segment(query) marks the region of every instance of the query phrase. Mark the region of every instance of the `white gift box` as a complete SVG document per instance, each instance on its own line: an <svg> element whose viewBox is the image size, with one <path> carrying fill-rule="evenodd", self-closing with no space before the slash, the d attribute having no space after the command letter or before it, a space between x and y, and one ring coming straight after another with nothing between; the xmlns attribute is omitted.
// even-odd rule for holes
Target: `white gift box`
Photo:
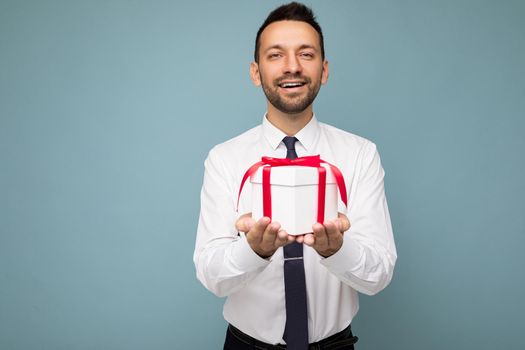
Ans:
<svg viewBox="0 0 525 350"><path fill-rule="evenodd" d="M282 228L290 235L299 235L312 232L312 226L317 222L318 202L318 187L319 177L317 168L304 166L281 166L272 168L270 179L272 221L280 223ZM329 220L337 218L338 210L338 191L335 179L329 166L322 164L326 171L325 213L324 218ZM263 166L249 179L252 185L252 216L256 221L263 217L263 193L262 178Z"/></svg>

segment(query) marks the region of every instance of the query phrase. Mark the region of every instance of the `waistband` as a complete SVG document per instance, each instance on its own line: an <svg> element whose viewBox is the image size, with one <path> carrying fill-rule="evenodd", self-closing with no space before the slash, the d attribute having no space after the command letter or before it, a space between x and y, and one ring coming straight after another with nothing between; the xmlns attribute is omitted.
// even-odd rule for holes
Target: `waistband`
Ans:
<svg viewBox="0 0 525 350"><path fill-rule="evenodd" d="M339 345L351 345L357 343L359 337L353 336L351 329L351 324L348 327L341 331L333 335L314 343L309 344L308 350L319 350L324 348L325 346L338 344ZM256 346L261 349L268 350L275 350L286 349L286 344L271 344L265 343L254 338L246 334L229 323L228 329L233 335L242 341L253 346Z"/></svg>

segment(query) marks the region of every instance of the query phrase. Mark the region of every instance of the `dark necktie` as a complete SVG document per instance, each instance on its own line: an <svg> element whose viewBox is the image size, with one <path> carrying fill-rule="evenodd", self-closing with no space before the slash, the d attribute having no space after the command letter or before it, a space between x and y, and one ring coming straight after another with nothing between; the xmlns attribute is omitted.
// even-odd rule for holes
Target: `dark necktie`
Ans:
<svg viewBox="0 0 525 350"><path fill-rule="evenodd" d="M287 344L287 349L294 350L303 350L308 349L308 323L305 275L303 256L303 245L295 242L283 247L284 261L285 299L286 305L286 323L283 338ZM290 159L298 158L295 147L296 138L287 136L283 139L283 143L286 145L287 151L286 157Z"/></svg>

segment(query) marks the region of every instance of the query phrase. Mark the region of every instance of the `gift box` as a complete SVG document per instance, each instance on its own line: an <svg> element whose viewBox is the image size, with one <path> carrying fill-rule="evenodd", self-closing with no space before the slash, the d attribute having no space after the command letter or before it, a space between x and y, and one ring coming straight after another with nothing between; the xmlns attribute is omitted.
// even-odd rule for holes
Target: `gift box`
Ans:
<svg viewBox="0 0 525 350"><path fill-rule="evenodd" d="M270 181L271 192L272 220L281 224L281 228L293 236L312 232L312 225L316 223L318 218L318 187L319 177L317 168L297 166L285 166L272 169ZM337 188L335 180L330 170L325 168L327 173L325 187L324 216L328 219L337 219ZM252 186L252 217L257 220L264 216L263 211L263 190L262 179L263 169L259 168L257 172L250 179Z"/></svg>
<svg viewBox="0 0 525 350"><path fill-rule="evenodd" d="M307 156L292 160L279 158L263 157L261 161L253 165L244 175L239 192L239 198L243 185L249 176L252 187L252 216L256 221L265 215L281 224L281 228L291 235L299 235L312 232L312 226L317 222L322 222L326 219L337 219L338 205L337 193L339 189L343 203L347 204L344 179L340 171L333 165L321 160L319 156Z"/></svg>

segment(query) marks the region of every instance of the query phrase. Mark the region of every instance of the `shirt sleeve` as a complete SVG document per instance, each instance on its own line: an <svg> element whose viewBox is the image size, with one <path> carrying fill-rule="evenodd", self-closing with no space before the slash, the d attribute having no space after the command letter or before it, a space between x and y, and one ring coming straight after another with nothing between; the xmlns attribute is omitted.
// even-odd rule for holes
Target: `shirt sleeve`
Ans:
<svg viewBox="0 0 525 350"><path fill-rule="evenodd" d="M392 278L397 255L387 203L384 190L384 173L376 147L373 143L368 142L363 149L357 170L357 177L354 184L355 188L351 192L347 214L352 227L345 233L342 247L333 255L320 261L324 266L344 283L364 294L371 295L378 293L388 285Z"/></svg>
<svg viewBox="0 0 525 350"><path fill-rule="evenodd" d="M196 244L193 258L198 279L208 290L221 297L226 296L240 289L266 267L270 262L260 257L252 250L243 233L239 234L235 229L235 223L239 215L236 211L236 194L233 183L227 171L227 167L221 159L216 149L212 149L205 162L205 171L201 195L201 207L197 233Z"/></svg>

